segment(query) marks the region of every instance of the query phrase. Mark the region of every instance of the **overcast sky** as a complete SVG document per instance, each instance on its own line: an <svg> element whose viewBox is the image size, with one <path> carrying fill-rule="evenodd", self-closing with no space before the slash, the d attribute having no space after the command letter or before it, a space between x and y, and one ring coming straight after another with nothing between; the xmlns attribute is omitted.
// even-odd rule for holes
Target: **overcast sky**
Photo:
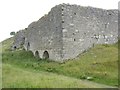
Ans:
<svg viewBox="0 0 120 90"><path fill-rule="evenodd" d="M63 3L75 4L83 6L89 6L101 8L106 9L117 9L118 7L118 1L120 0L1 0L0 3L0 27L1 25L0 32L0 41L1 41L5 39L10 37L10 33L11 31L15 31L15 32L25 28L27 28L28 25L32 22L37 20L45 14L47 14L50 10L50 9L56 5Z"/></svg>

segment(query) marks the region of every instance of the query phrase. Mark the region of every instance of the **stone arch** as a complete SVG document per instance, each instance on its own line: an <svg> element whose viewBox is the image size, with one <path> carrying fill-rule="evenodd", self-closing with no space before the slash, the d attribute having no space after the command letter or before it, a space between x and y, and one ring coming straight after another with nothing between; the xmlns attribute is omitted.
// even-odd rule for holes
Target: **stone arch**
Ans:
<svg viewBox="0 0 120 90"><path fill-rule="evenodd" d="M13 49L16 50L18 48L15 46L13 46Z"/></svg>
<svg viewBox="0 0 120 90"><path fill-rule="evenodd" d="M35 55L36 58L41 58L39 56L39 52L37 51L36 50Z"/></svg>
<svg viewBox="0 0 120 90"><path fill-rule="evenodd" d="M43 59L49 59L49 55L48 51L44 51L43 55Z"/></svg>
<svg viewBox="0 0 120 90"><path fill-rule="evenodd" d="M21 45L24 45L25 41L25 36L24 38L23 36Z"/></svg>
<svg viewBox="0 0 120 90"><path fill-rule="evenodd" d="M28 41L27 46L27 50L30 50L30 43Z"/></svg>
<svg viewBox="0 0 120 90"><path fill-rule="evenodd" d="M25 37L23 37L23 43L25 43Z"/></svg>

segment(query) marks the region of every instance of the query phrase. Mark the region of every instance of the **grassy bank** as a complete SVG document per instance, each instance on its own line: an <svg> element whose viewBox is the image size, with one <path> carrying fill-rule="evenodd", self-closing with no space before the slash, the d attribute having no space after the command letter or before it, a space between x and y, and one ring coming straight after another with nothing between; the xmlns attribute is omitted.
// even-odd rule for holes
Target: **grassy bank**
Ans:
<svg viewBox="0 0 120 90"><path fill-rule="evenodd" d="M3 64L4 69L3 70L3 89L4 87L13 88L22 88L20 87L25 88L87 88L85 87L90 88L109 88L111 87L102 84L98 84L93 82L88 81L84 81L70 77L69 77L62 75L54 74L49 72L41 71L37 72L32 70L31 71L20 69L22 68L13 67L12 65L8 64Z"/></svg>
<svg viewBox="0 0 120 90"><path fill-rule="evenodd" d="M10 69L18 68L29 71L29 72L34 71L40 74L42 72L47 72L54 73L57 75L62 75L66 76L80 80L80 79L87 80L89 76L91 81L99 83L113 86L117 86L118 84L118 51L117 44L111 45L97 45L93 48L86 52L82 54L76 59L68 61L62 64L54 62L50 62L46 60L43 60L37 59L33 56L32 52L24 51L25 50L10 51L9 49L11 42L12 44L12 39L9 39L5 41L3 43L3 54L2 52L3 60L3 77L3 85L4 87L11 86L12 83L9 79L9 72L12 72L13 71L14 74L16 76L18 77L14 70L10 71L12 70ZM4 71L6 70L6 65L8 65L12 66L11 68L7 70L8 74L7 75ZM30 86L33 87L35 86L30 83ZM29 77L27 74L28 78L32 78L33 77ZM23 77L27 75L22 75ZM69 87L74 87L70 85ZM83 86L85 85L81 86L79 87L85 87ZM34 74L33 72L33 76L34 78ZM19 86L20 84L16 85ZM59 82L57 83L56 81L57 85ZM19 83L19 78L18 81ZM35 77L37 77L36 75ZM8 81L7 79L8 77ZM43 75L44 77L44 74ZM69 80L68 81L69 83ZM67 88L67 85L66 86Z"/></svg>

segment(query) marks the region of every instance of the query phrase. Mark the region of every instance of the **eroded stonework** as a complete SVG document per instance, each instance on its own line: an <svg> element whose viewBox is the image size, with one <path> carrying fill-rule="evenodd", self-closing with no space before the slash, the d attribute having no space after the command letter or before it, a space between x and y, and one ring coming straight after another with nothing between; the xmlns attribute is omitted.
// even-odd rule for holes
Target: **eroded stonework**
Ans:
<svg viewBox="0 0 120 90"><path fill-rule="evenodd" d="M50 12L46 15L39 19L38 21L34 22L31 23L25 31L19 32L18 33L15 37L15 41L13 45L14 46L18 47L17 48L22 44L26 50L28 50L32 51L34 55L40 58L48 58L51 60L62 62L65 60L71 59L74 58L86 50L87 50L92 47L96 44L112 44L117 42L118 40L118 10L107 10L89 7L84 7L76 5L62 4L61 4L52 8Z"/></svg>

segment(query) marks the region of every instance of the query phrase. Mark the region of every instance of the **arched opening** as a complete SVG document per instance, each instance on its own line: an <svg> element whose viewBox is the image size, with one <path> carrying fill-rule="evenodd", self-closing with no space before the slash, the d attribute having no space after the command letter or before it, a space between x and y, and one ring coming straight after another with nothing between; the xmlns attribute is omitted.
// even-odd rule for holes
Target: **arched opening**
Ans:
<svg viewBox="0 0 120 90"><path fill-rule="evenodd" d="M28 41L27 48L27 52L30 48L30 43Z"/></svg>
<svg viewBox="0 0 120 90"><path fill-rule="evenodd" d="M25 37L23 37L23 45L25 42Z"/></svg>
<svg viewBox="0 0 120 90"><path fill-rule="evenodd" d="M25 41L25 36L24 38L23 36L21 45L24 45Z"/></svg>
<svg viewBox="0 0 120 90"><path fill-rule="evenodd" d="M35 57L38 58L39 58L39 52L37 50L35 53Z"/></svg>
<svg viewBox="0 0 120 90"><path fill-rule="evenodd" d="M14 46L14 48L13 46L14 50L18 47Z"/></svg>
<svg viewBox="0 0 120 90"><path fill-rule="evenodd" d="M43 59L49 59L49 55L48 51L44 51L43 55Z"/></svg>

